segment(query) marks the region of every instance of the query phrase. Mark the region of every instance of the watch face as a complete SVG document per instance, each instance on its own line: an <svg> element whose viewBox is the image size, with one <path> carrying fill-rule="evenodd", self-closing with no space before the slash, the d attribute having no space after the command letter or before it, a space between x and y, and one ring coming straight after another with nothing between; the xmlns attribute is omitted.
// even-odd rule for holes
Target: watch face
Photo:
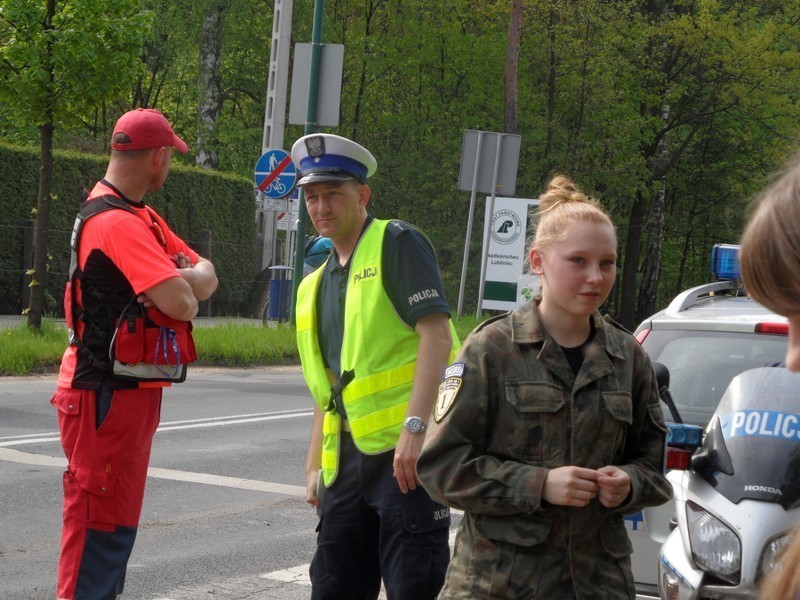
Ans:
<svg viewBox="0 0 800 600"><path fill-rule="evenodd" d="M425 430L425 425L421 418L417 417L410 417L405 420L404 425L410 432L414 433L418 433Z"/></svg>

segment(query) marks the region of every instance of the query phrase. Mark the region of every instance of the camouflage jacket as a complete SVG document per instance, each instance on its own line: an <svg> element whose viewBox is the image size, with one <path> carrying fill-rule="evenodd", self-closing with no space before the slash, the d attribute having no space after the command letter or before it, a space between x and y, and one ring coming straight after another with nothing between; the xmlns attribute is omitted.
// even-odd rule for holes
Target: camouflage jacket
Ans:
<svg viewBox="0 0 800 600"><path fill-rule="evenodd" d="M430 495L444 504L465 511L441 599L503 598L514 599L627 599L635 596L630 565L631 546L622 516L670 499L671 487L663 474L666 430L651 362L635 338L594 314L595 336L586 348L584 361L576 377L559 346L540 325L533 301L517 310L485 322L470 335L453 365L448 368L434 410L434 421L417 465L418 474ZM596 499L584 508L554 506L541 498L547 470L568 464L594 469L609 465L619 466L630 476L631 492L623 504L609 510Z"/></svg>

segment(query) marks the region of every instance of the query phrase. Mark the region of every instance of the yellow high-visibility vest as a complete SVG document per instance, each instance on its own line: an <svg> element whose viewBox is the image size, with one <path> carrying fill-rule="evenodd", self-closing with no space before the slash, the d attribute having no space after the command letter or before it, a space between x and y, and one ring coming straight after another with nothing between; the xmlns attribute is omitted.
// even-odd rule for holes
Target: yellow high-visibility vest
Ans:
<svg viewBox="0 0 800 600"><path fill-rule="evenodd" d="M344 331L340 359L342 373L354 369L354 378L341 392L354 443L363 454L377 454L395 448L406 414L414 376L420 336L399 318L383 286L382 257L384 233L390 221L374 219L362 235L353 254L347 282ZM296 313L297 339L304 377L314 398L322 411L328 406L334 375L325 367L318 339L316 300L325 263L313 273L303 279L298 290ZM330 486L335 479L338 463L340 416L334 411L327 411L323 421L322 468L325 485ZM453 339L451 361L460 345L451 321L450 326Z"/></svg>

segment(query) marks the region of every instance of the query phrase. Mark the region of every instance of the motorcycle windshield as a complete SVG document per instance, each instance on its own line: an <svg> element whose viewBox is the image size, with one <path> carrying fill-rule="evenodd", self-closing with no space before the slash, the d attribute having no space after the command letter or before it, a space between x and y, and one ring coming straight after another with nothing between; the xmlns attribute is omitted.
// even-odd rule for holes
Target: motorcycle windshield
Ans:
<svg viewBox="0 0 800 600"><path fill-rule="evenodd" d="M705 454L697 461L701 467L697 472L733 503L746 498L779 503L786 509L800 505L800 396L800 374L791 372L784 368L768 367L745 371L733 379L724 394L707 428L702 447L693 459L693 468L698 454Z"/></svg>

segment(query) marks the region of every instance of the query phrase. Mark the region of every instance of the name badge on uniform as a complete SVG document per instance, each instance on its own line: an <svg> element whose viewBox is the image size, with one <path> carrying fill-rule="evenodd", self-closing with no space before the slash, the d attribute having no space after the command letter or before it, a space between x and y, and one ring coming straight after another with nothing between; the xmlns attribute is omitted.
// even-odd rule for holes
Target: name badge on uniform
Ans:
<svg viewBox="0 0 800 600"><path fill-rule="evenodd" d="M455 363L446 369L444 378L439 387L438 397L434 407L434 420L438 423L444 418L451 408L455 400L463 381L462 377L464 372L465 367L465 363Z"/></svg>

